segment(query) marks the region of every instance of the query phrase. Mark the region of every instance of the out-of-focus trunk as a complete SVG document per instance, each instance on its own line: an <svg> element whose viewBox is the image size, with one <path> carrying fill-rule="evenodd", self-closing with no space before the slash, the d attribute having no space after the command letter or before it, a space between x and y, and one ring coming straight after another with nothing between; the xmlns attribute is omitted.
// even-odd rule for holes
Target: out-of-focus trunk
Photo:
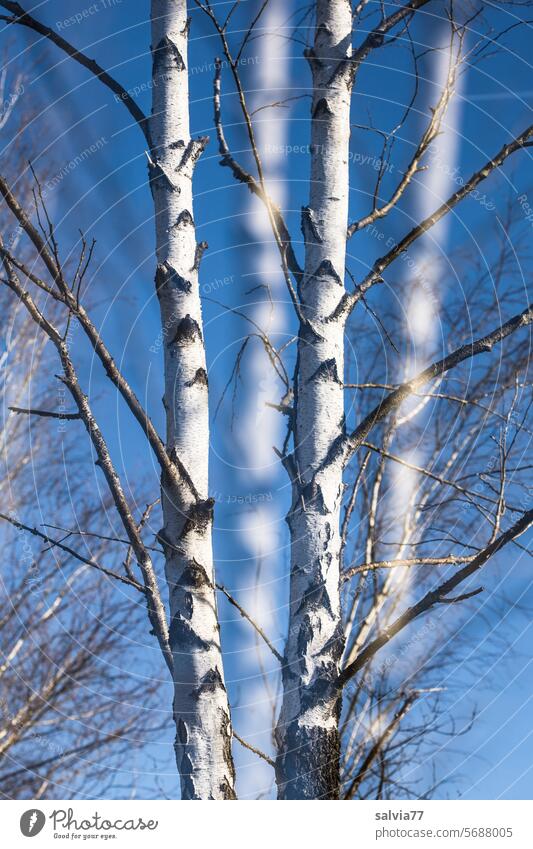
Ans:
<svg viewBox="0 0 533 849"><path fill-rule="evenodd" d="M170 604L169 640L173 658L174 682L174 718L177 730L175 747L183 799L235 799L234 784L235 779L231 750L232 729L223 672L213 567L212 540L213 501L208 496L209 434L207 376L197 269L202 249L197 245L193 215L192 180L194 167L207 139L190 139L187 56L188 25L186 0L152 0L153 110L151 120L150 182L155 208L157 265L156 287L160 305L164 352L165 405L167 426L166 447L171 458L179 459L179 482L162 478L162 499L164 526L158 536L164 548Z"/></svg>

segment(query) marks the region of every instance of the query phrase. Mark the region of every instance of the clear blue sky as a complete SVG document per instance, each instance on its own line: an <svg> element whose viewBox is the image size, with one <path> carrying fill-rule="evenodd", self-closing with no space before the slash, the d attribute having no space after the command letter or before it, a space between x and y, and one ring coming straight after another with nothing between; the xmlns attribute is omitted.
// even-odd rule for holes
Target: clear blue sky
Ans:
<svg viewBox="0 0 533 849"><path fill-rule="evenodd" d="M35 167L57 173L91 144L99 148L62 179L52 198L64 250L77 238L78 227L98 241L89 287L103 335L162 431L160 355L150 351L158 336L158 309L153 287L154 266L152 209L142 136L124 108L98 82L55 49L37 44L34 34L14 34L9 55L23 65L34 62L24 96L40 98L40 115L26 131L33 138ZM468 667L458 670L464 693L450 695L450 709L465 717L475 704L481 712L471 732L445 745L437 760L441 773L450 770L454 776L441 794L464 792L465 798L531 798L532 777L531 707L533 696L531 633L525 617L512 626L513 651L475 682ZM247 190L235 185L228 170L219 168L212 119L212 61L221 50L204 15L191 7L191 121L193 134L209 134L212 139L197 169L195 210L198 238L210 242L202 267L202 292L231 306L245 305L254 273L254 247L241 247L247 238L242 212ZM149 3L143 0L53 0L27 4L37 15L113 73L148 113L150 106L150 56ZM457 165L464 176L503 144L509 133L530 123L533 82L530 65L531 34L519 29L502 43L502 54L494 63L469 70L462 85ZM273 478L268 490L250 487L238 469L238 450L229 428L229 408L225 406L212 431L212 491L218 501L215 546L220 578L234 589L251 585L256 567L236 530L249 506L236 503L236 496L265 495L278 501L280 518L288 505L284 475ZM111 395L102 393L102 373L84 366L114 456L123 457L129 482L142 478L155 492L158 476L139 433ZM227 672L237 728L246 727L254 713L253 699L260 681L249 660L254 644L245 625L231 609L221 603ZM368 106L379 107L390 121L406 103L411 84L407 74L397 73L392 81L387 62L391 55L382 50L361 74L354 99L354 122L366 120ZM245 329L240 321L204 298L210 382L215 403L226 380ZM300 208L306 201L307 156L288 157L285 167L288 190L286 216L298 242ZM286 588L286 549L270 574L279 601L273 638L283 637ZM307 99L295 101L288 111L290 144L308 144ZM300 92L309 81L300 43L291 43L287 97ZM363 209L368 176L354 162L352 214ZM250 787L260 787L269 771L258 770L254 757L237 749L238 762L250 766ZM484 228L477 205L469 203L462 218L475 234ZM352 260L355 266L370 262L372 245L362 239ZM512 587L520 594L530 586L525 559ZM171 795L176 792L172 761L161 759L170 775L161 782ZM233 97L223 99L228 124L239 120ZM533 184L523 157L519 184L527 191ZM421 43L439 23L431 19L417 32ZM233 128L234 147L246 145L239 126ZM401 216L388 225L395 234L406 228ZM489 8L494 25L511 18ZM291 0L283 4L288 17L300 6ZM471 628L472 639L479 639L483 625ZM491 622L494 630L510 628L507 622ZM243 3L243 19L256 3ZM406 59L393 54L400 67L407 68ZM503 185L493 180L490 189L496 192ZM80 23L69 19L81 12ZM147 775L145 785L157 786ZM250 66L242 74L249 80ZM454 227L449 239L453 249Z"/></svg>

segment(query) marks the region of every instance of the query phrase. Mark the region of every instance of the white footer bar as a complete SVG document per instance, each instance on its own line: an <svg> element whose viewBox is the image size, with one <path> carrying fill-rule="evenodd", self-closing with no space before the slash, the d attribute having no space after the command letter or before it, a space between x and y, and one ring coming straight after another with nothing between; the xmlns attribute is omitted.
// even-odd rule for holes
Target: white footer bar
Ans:
<svg viewBox="0 0 533 849"><path fill-rule="evenodd" d="M31 846L35 848L68 845L134 847L226 849L365 849L375 845L379 849L412 849L416 847L443 847L533 849L532 802L526 801L344 802L283 802L249 801L240 803L160 801L83 801L28 802L8 801L2 802L0 841L6 847Z"/></svg>

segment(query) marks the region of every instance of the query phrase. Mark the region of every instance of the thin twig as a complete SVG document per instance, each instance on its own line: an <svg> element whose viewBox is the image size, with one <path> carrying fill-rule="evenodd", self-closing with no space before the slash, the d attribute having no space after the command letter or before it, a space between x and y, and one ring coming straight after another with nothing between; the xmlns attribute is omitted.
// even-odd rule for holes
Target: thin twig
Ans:
<svg viewBox="0 0 533 849"><path fill-rule="evenodd" d="M233 737L245 748L249 750L255 754L268 763L271 767L275 768L275 762L267 755L257 748L248 743L233 729Z"/></svg>
<svg viewBox="0 0 533 849"><path fill-rule="evenodd" d="M125 584L133 587L138 591L142 593L146 593L146 589L136 581L118 574L97 563L92 559L87 558L83 555L68 546L64 545L61 541L55 540L37 529L37 528L26 525L13 517L0 512L0 519L8 522L20 530L25 531L39 538L48 543L51 547L55 547L64 551L79 561L94 568L108 576L113 578Z"/></svg>
<svg viewBox="0 0 533 849"><path fill-rule="evenodd" d="M13 406L10 406L8 409L13 412L19 414L23 414L34 415L44 417L49 417L62 420L80 420L81 418L80 413L59 413L40 409L32 408L27 409Z"/></svg>

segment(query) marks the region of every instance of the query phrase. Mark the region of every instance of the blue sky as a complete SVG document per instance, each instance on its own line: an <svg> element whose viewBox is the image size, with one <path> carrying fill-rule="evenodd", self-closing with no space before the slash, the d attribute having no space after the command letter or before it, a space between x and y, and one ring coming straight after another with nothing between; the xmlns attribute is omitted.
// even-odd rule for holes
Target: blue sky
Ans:
<svg viewBox="0 0 533 849"><path fill-rule="evenodd" d="M33 162L38 172L61 177L50 197L65 257L76 242L79 227L98 243L87 287L101 331L159 428L163 430L161 360L158 344L158 307L154 291L153 220L142 135L125 110L101 84L52 47L43 47L31 33L13 33L9 55L16 67L32 65L23 97L39 99L39 115L25 130L34 149ZM248 190L235 184L228 169L219 168L212 118L212 63L220 48L207 19L193 7L190 47L192 133L212 137L196 171L195 218L199 239L209 241L201 272L213 412L246 331L243 321L211 301L210 297L234 308L249 307L257 296L248 292L256 284L258 247L253 241ZM460 776L444 788L443 795L463 788L465 798L531 798L531 701L533 693L529 623L523 618L514 624L514 648L499 666L473 682L468 665L458 672L463 692L450 698L450 708L465 716L475 703L481 713L472 731L447 746L438 763ZM211 491L217 502L215 548L219 578L232 588L250 596L258 563L240 528L260 505L276 505L274 532L279 543L277 556L268 558L268 586L275 608L270 618L271 635L281 651L285 616L287 550L283 518L289 496L284 476L277 471L251 481L241 469L242 447L230 426L230 404L225 403L212 427ZM530 123L532 83L529 60L531 32L520 28L503 40L499 57L467 70L460 86L454 138L456 173L466 176L516 132ZM149 113L151 64L148 2L137 0L51 0L28 4L39 17L108 69ZM81 367L115 457L131 486L132 499L157 490L158 473L140 434L105 386L99 368L86 357ZM370 109L384 125L395 125L413 89L408 53L395 47L374 53L358 77L353 104L353 123L366 122ZM238 614L221 601L227 678L233 700L236 728L249 731L261 712L261 679L256 672L254 639ZM295 149L308 144L308 75L301 43L289 42L286 49L287 75L283 96L295 99L273 119L271 112L256 120L285 120L288 145ZM301 257L300 208L306 202L308 157L302 153L286 156L277 169L285 185L285 213ZM483 238L489 212L470 199L432 247L446 253L450 269L454 269L454 247L467 237L474 244ZM380 154L368 134L354 132L352 139L351 215L365 211L374 169L363 164ZM530 161L525 156L486 186L488 199L531 189ZM234 150L250 161L229 78L225 73L224 115ZM236 747L245 792L270 791L269 771ZM349 244L349 266L358 278L375 256L375 240L365 236ZM412 195L386 225L386 234L403 234L419 211L420 198ZM436 93L431 55L422 61L422 102L432 102ZM443 21L429 16L415 32L418 45L433 44ZM270 272L284 318L283 335L295 329L275 265ZM242 77L251 88L256 86L259 50L252 40ZM507 27L521 8L489 9L486 14L495 26ZM424 115L412 120L398 151L399 168ZM176 793L171 761L162 759L170 775L162 782L170 794ZM520 593L529 586L524 560L515 590ZM76 168L65 167L91 145L96 149ZM288 31L299 4L284 2ZM255 741L268 748L268 733L264 726ZM242 20L247 20L256 2L243 3ZM484 625L472 625L473 639L479 639ZM238 408L249 387L245 373ZM453 188L452 177L438 189ZM494 620L491 628L508 628ZM397 172L386 176L392 186ZM81 12L81 22L70 20Z"/></svg>

